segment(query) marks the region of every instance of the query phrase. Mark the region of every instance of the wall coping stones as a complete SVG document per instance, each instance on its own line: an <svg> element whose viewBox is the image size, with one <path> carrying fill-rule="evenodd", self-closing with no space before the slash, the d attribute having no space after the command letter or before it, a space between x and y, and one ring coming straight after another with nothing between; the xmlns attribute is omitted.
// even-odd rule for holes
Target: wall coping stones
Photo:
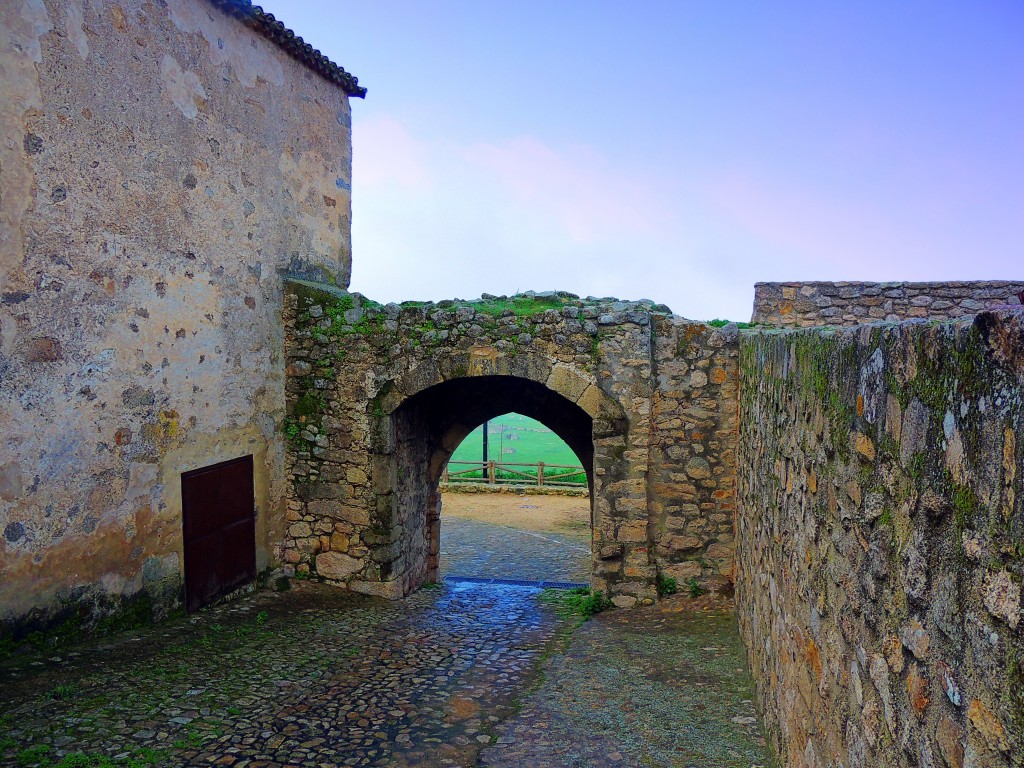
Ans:
<svg viewBox="0 0 1024 768"><path fill-rule="evenodd" d="M1024 281L995 281L910 282L858 282L852 281L764 282L756 283L752 323L789 326L853 325L884 320L895 322L906 319L948 319L975 314L981 310L1020 306L1024 300Z"/></svg>

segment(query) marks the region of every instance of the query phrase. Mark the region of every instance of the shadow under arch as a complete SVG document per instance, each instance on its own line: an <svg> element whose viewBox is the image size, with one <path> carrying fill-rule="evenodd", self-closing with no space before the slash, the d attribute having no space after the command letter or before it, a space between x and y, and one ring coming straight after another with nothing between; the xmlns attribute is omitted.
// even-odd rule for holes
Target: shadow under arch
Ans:
<svg viewBox="0 0 1024 768"><path fill-rule="evenodd" d="M457 447L470 432L485 421L509 412L516 412L541 422L567 443L586 471L593 508L594 419L579 405L540 382L516 376L486 375L454 379L430 386L407 398L392 414L395 443L394 521L402 527L405 592L439 579L440 499L438 484L445 465Z"/></svg>

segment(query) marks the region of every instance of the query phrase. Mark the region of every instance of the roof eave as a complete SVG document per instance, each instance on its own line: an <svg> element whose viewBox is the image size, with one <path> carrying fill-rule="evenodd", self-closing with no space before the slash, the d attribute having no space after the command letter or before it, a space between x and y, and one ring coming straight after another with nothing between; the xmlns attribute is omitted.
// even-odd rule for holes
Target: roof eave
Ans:
<svg viewBox="0 0 1024 768"><path fill-rule="evenodd" d="M275 44L291 56L329 81L341 87L347 95L362 98L366 96L366 88L359 86L357 77L353 76L309 44L269 13L249 0L207 0L213 5L224 12L238 19L247 26Z"/></svg>

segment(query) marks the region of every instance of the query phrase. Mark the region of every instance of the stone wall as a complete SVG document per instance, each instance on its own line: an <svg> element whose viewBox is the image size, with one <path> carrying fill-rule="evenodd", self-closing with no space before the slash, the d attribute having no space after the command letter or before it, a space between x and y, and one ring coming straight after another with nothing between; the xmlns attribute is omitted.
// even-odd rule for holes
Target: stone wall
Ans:
<svg viewBox="0 0 1024 768"><path fill-rule="evenodd" d="M116 609L124 596L150 597L158 613L178 603L182 570L180 472L241 455L255 454L258 566L266 568L284 531L284 393L281 271L305 272L346 285L349 273L350 110L346 93L237 20L201 0L170 0L165 3L10 0L0 15L0 71L4 72L0 118L0 623L18 630L66 616Z"/></svg>
<svg viewBox="0 0 1024 768"><path fill-rule="evenodd" d="M941 324L914 322L836 330L749 332L741 336L737 583L738 611L770 739L786 767L939 766L989 768L1024 765L1024 628L1021 618L1021 585L1024 580L1024 439L1024 312L1003 311Z"/></svg>
<svg viewBox="0 0 1024 768"><path fill-rule="evenodd" d="M1019 306L1024 300L1024 281L975 281L971 282L901 282L881 283L859 282L808 282L756 283L752 322L764 324L801 327L826 325L843 326L884 320L893 322L910 318L949 319L976 314L980 311L1005 306Z"/></svg>
<svg viewBox="0 0 1024 768"><path fill-rule="evenodd" d="M734 324L718 329L678 318L658 317L654 319L654 367L653 428L648 493L655 561L664 575L675 579L681 586L691 578L728 584L733 581L735 499L735 448L737 423L738 333Z"/></svg>
<svg viewBox="0 0 1024 768"><path fill-rule="evenodd" d="M719 330L671 316L667 309L647 302L581 300L570 294L541 294L433 304L377 305L359 296L295 280L287 301L289 429L293 451L290 529L281 555L290 565L359 591L398 597L437 577L439 498L436 488L446 461L464 437L485 420L513 410L541 420L567 441L589 473L593 502L593 584L623 606L654 601L658 574L724 580L732 561L733 446L735 423L736 327Z"/></svg>

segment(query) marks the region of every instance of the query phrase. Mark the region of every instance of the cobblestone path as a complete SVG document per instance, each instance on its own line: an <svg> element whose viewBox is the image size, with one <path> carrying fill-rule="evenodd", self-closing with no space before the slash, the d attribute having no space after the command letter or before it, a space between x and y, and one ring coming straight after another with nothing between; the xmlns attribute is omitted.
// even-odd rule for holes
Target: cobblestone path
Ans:
<svg viewBox="0 0 1024 768"><path fill-rule="evenodd" d="M687 605L688 598L677 596L669 607L640 608L629 612L613 611L598 615L575 632L566 651L554 657L542 673L542 682L526 699L519 714L499 725L495 744L482 751L479 764L488 768L632 768L640 766L670 766L674 768L747 768L770 765L752 699L753 690L733 615L727 611L697 612L690 609L672 611Z"/></svg>
<svg viewBox="0 0 1024 768"><path fill-rule="evenodd" d="M457 518L446 518L442 515L440 562L442 575L453 575L538 581L545 580L590 583L590 543L585 539L558 533L525 531L476 521Z"/></svg>
<svg viewBox="0 0 1024 768"><path fill-rule="evenodd" d="M748 767L761 763L745 671L730 617L684 619L657 609L605 614L575 630L576 618L559 615L536 588L448 583L395 602L350 595L319 584L298 581L290 592L260 592L185 618L42 655L18 655L0 665L0 765L77 767L234 765L240 768L347 766L655 766Z"/></svg>
<svg viewBox="0 0 1024 768"><path fill-rule="evenodd" d="M25 758L25 748L34 747L53 758L67 751L130 757L152 765L339 766L473 766L478 748L491 741L495 725L511 714L513 700L564 622L536 600L538 589L470 585L424 590L400 602L350 596L324 585L301 583L289 593L262 593L153 629L4 672L0 704L6 722L4 764L34 764Z"/></svg>

